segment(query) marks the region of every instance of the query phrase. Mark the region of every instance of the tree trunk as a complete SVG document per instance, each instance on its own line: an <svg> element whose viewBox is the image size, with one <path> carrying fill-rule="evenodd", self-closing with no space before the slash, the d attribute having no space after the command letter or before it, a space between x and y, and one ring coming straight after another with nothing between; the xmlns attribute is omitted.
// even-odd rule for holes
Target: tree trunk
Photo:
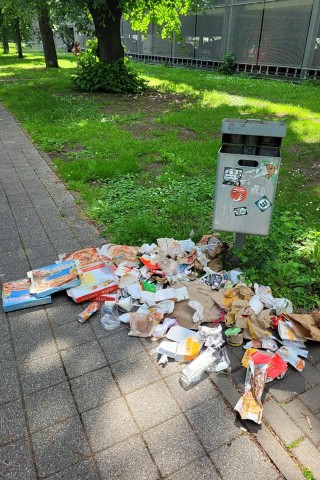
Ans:
<svg viewBox="0 0 320 480"><path fill-rule="evenodd" d="M18 54L18 58L23 58L22 44L20 27L20 23L18 18L17 18L14 23L15 23L15 32L16 42Z"/></svg>
<svg viewBox="0 0 320 480"><path fill-rule="evenodd" d="M38 13L38 19L44 53L46 66L48 68L58 68L58 63L56 51L52 29L50 25L50 21L48 7L44 1L39 8Z"/></svg>
<svg viewBox="0 0 320 480"><path fill-rule="evenodd" d="M98 5L94 5L94 1L90 0L88 2L88 7L93 19L96 34L98 42L98 56L99 60L107 64L110 64L117 61L124 61L124 51L121 40L121 25L122 9L119 5L119 0L105 0Z"/></svg>
<svg viewBox="0 0 320 480"><path fill-rule="evenodd" d="M9 54L9 45L7 33L3 26L2 30L2 34L3 52L5 54Z"/></svg>

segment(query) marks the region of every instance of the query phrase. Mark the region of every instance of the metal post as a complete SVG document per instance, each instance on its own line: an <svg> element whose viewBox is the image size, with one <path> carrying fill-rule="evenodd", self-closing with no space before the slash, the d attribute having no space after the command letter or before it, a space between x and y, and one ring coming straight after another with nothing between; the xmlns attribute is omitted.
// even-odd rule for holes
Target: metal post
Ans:
<svg viewBox="0 0 320 480"><path fill-rule="evenodd" d="M314 0L312 9L310 17L309 28L305 46L304 55L302 63L301 72L300 78L302 79L306 78L306 69L310 68L314 52L315 44L318 31L319 27L320 7L320 0Z"/></svg>
<svg viewBox="0 0 320 480"><path fill-rule="evenodd" d="M227 8L226 17L225 27L224 40L224 44L223 55L227 54L230 50L230 44L232 29L234 4L234 0L228 0L227 3L226 10Z"/></svg>

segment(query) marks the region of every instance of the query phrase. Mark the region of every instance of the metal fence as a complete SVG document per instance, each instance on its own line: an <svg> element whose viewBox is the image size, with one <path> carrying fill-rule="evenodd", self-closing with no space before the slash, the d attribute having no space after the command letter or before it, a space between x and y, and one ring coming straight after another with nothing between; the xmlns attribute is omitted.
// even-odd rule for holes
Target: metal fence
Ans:
<svg viewBox="0 0 320 480"><path fill-rule="evenodd" d="M255 72L287 76L320 78L320 0L211 0L212 8L203 13L193 13L181 18L182 26L181 30L183 41L179 41L174 35L172 40L162 39L156 26L150 25L146 35L133 31L127 21L122 21L122 39L127 53L140 60L163 61L171 63L209 67L214 68L219 66L227 52L231 52L235 55L237 71Z"/></svg>

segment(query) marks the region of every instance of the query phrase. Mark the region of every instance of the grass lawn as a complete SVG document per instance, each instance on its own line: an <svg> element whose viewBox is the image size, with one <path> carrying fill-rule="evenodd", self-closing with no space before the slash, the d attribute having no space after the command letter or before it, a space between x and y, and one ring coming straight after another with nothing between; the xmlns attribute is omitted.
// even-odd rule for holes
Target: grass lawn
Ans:
<svg viewBox="0 0 320 480"><path fill-rule="evenodd" d="M320 304L319 296L320 224L320 87L311 83L297 84L282 81L253 79L246 76L224 76L214 72L140 64L133 64L149 82L150 90L142 95L130 96L78 93L72 88L71 75L75 67L75 58L69 54L59 55L59 70L45 70L42 55L28 54L22 61L12 56L0 55L0 100L17 118L36 144L50 155L57 172L65 181L68 188L81 193L88 216L98 222L112 241L131 245L154 241L159 237L187 238L192 230L196 241L203 234L212 232L211 223L217 154L221 144L220 126L223 118L255 118L287 122L288 132L282 147L282 162L270 235L266 237L248 236L244 250L240 254L243 268L251 280L270 285L275 296L286 296L294 302L295 306L308 309ZM233 237L229 234L222 234L227 241Z"/></svg>

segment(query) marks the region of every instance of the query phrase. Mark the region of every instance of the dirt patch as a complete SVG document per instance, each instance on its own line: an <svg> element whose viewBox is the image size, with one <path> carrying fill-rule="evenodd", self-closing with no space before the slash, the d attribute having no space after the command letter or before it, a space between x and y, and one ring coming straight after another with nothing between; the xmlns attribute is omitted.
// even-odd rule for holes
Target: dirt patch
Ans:
<svg viewBox="0 0 320 480"><path fill-rule="evenodd" d="M113 115L130 114L139 112L153 117L161 114L175 110L175 112L190 102L190 97L180 94L169 93L163 92L149 91L138 95L108 94L99 95L99 99L104 105L102 112L106 115Z"/></svg>
<svg viewBox="0 0 320 480"><path fill-rule="evenodd" d="M70 161L70 162L74 160L73 155L73 153L75 158L76 158L78 153L82 152L86 149L85 148L81 146L75 146L77 147L64 148L60 150L55 150L48 153L46 154L51 158L49 159L57 158L57 157L66 162Z"/></svg>
<svg viewBox="0 0 320 480"><path fill-rule="evenodd" d="M149 91L139 95L121 95L107 94L98 97L104 105L102 111L105 116L120 115L124 115L136 113L141 113L145 117L141 120L137 120L121 126L126 130L131 132L135 138L141 138L150 139L159 136L164 135L169 131L176 130L178 139L184 141L193 140L196 138L196 134L193 130L181 127L168 126L155 122L159 116L166 113L178 111L190 103L190 98L184 95L164 92Z"/></svg>

